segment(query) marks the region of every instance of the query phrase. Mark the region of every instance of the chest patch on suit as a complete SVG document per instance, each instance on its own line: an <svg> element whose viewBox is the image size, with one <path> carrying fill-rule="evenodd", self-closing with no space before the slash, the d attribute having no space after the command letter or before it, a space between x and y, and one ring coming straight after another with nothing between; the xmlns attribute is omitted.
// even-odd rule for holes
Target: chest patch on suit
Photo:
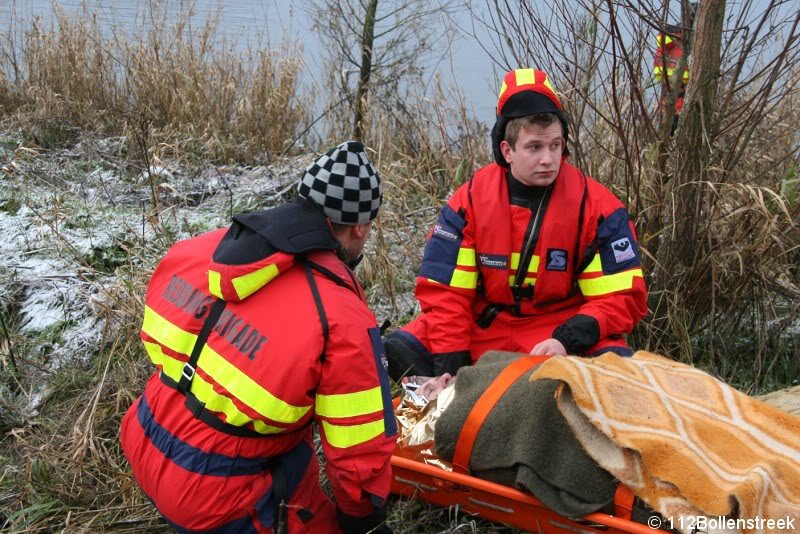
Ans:
<svg viewBox="0 0 800 534"><path fill-rule="evenodd" d="M566 250L562 249L548 249L547 254L546 270L551 271L567 271L567 262L568 254Z"/></svg>
<svg viewBox="0 0 800 534"><path fill-rule="evenodd" d="M486 268L499 269L504 269L508 267L508 256L504 255L478 254L478 260L481 266Z"/></svg>
<svg viewBox="0 0 800 534"><path fill-rule="evenodd" d="M635 257L635 253L629 238L625 237L615 241L611 244L614 255L615 261L619 263L626 261Z"/></svg>

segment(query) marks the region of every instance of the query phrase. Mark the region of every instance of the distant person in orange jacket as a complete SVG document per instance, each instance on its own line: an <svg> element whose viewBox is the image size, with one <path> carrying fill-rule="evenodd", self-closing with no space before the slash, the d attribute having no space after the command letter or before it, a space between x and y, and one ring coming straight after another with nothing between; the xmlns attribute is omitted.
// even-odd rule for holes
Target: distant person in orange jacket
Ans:
<svg viewBox="0 0 800 534"><path fill-rule="evenodd" d="M671 24L665 25L663 30L656 35L656 49L653 62L653 70L652 74L653 80L661 86L661 94L659 100L659 106L662 110L666 104L667 96L674 88L677 92L671 126L671 134L675 133L678 123L679 116L683 108L687 83L689 79L689 69L686 65L679 77L675 76L686 47L687 42L691 35L691 28L697 11L697 3L689 2L688 7L688 13L687 28ZM678 88L673 87L677 82Z"/></svg>
<svg viewBox="0 0 800 534"><path fill-rule="evenodd" d="M545 72L528 68L511 71L504 78L497 104L497 120L491 135L495 161L477 171L469 182L459 188L442 209L428 237L415 291L423 313L409 324L387 336L385 343L391 376L396 379L405 374L426 376L455 375L459 368L477 360L484 352L491 349L550 355L568 354L595 355L611 350L625 356L633 353L623 338L647 312L646 291L635 232L624 205L610 191L568 163L568 123L558 96Z"/></svg>
<svg viewBox="0 0 800 534"><path fill-rule="evenodd" d="M299 184L298 200L269 210L234 216L231 226L176 243L158 265L148 287L141 338L156 369L143 393L122 419L121 445L140 487L171 526L179 532L250 533L281 532L386 532L384 502L389 492L396 427L379 328L351 267L356 265L382 201L380 180L360 142L346 142L328 151L308 167ZM317 424L336 507L321 490L311 424Z"/></svg>

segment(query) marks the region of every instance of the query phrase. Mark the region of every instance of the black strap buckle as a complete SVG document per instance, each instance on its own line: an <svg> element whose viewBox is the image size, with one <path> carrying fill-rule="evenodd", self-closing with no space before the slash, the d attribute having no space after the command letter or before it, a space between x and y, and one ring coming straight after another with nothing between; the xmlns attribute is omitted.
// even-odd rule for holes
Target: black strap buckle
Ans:
<svg viewBox="0 0 800 534"><path fill-rule="evenodd" d="M488 304L482 311L476 321L476 323L480 328L485 329L489 328L497 316L503 309L503 305L497 304Z"/></svg>
<svg viewBox="0 0 800 534"><path fill-rule="evenodd" d="M195 369L188 361L184 366L181 373L182 379L187 379L185 380L191 381L195 374Z"/></svg>
<svg viewBox="0 0 800 534"><path fill-rule="evenodd" d="M195 374L195 367L204 346L212 330L226 305L226 301L218 298L211 306L202 326L188 360L182 369L181 376L176 389L184 395L190 390L192 380Z"/></svg>

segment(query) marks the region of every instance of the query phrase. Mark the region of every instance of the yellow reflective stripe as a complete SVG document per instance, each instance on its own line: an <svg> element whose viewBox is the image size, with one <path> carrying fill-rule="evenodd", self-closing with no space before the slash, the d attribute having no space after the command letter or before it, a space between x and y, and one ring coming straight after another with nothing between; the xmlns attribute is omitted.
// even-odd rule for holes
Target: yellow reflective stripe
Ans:
<svg viewBox="0 0 800 534"><path fill-rule="evenodd" d="M321 420L325 438L332 446L339 448L346 448L361 444L374 438L385 432L384 420L382 418L373 422L355 425L337 425Z"/></svg>
<svg viewBox="0 0 800 534"><path fill-rule="evenodd" d="M478 271L464 271L459 269L455 269L451 278L450 285L452 287L456 287L466 289L474 289L477 287Z"/></svg>
<svg viewBox="0 0 800 534"><path fill-rule="evenodd" d="M516 85L519 86L529 84L535 84L535 74L533 69L528 68L524 69L515 69Z"/></svg>
<svg viewBox="0 0 800 534"><path fill-rule="evenodd" d="M506 90L507 89L507 85L504 80L503 82L498 95L498 98L500 98Z"/></svg>
<svg viewBox="0 0 800 534"><path fill-rule="evenodd" d="M184 363L163 353L161 345L154 343L143 341L146 350L151 360L155 365L159 365L164 373L171 378L180 377L184 364Z"/></svg>
<svg viewBox="0 0 800 534"><path fill-rule="evenodd" d="M586 268L579 274L594 273L602 273L602 263L600 254L595 253L592 260Z"/></svg>
<svg viewBox="0 0 800 534"><path fill-rule="evenodd" d="M538 255L533 255L529 264L528 269L528 274L537 274L539 267L540 259ZM514 253L511 254L510 269L516 269L519 267L520 259L520 253Z"/></svg>
<svg viewBox="0 0 800 534"><path fill-rule="evenodd" d="M634 277L643 277L643 273L641 269L634 269L632 270L590 279L579 279L578 283L583 295L589 297L603 295L633 288Z"/></svg>
<svg viewBox="0 0 800 534"><path fill-rule="evenodd" d="M545 86L555 93L554 87L552 85L549 79L549 76L545 76L543 83Z"/></svg>
<svg viewBox="0 0 800 534"><path fill-rule="evenodd" d="M295 423L310 410L311 406L294 406L276 397L205 344L199 357L197 366L238 399L266 418L283 423ZM186 332L159 315L146 305L142 330L165 347L182 354L190 354L196 340L196 335ZM168 375L172 378L180 377L179 372L176 376Z"/></svg>
<svg viewBox="0 0 800 534"><path fill-rule="evenodd" d="M540 259L537 255L532 255L530 263L528 269L528 274L535 274L538 272Z"/></svg>
<svg viewBox="0 0 800 534"><path fill-rule="evenodd" d="M239 400L252 408L262 416L278 422L291 424L297 422L310 410L312 406L294 406L282 400L275 396L247 375L242 372L207 345L205 345L198 359L198 366L207 374Z"/></svg>
<svg viewBox="0 0 800 534"><path fill-rule="evenodd" d="M196 342L197 336L181 329L164 318L148 306L145 306L142 331L161 344L173 351L186 355L190 354Z"/></svg>
<svg viewBox="0 0 800 534"><path fill-rule="evenodd" d="M522 283L524 284L535 285L537 279L533 277L525 277ZM511 275L510 277L509 275L509 286L513 288L515 280L515 275Z"/></svg>
<svg viewBox="0 0 800 534"><path fill-rule="evenodd" d="M279 268L274 263L248 274L241 276L232 279L232 283L236 292L240 299L244 299L268 283L279 274Z"/></svg>
<svg viewBox="0 0 800 534"><path fill-rule="evenodd" d="M211 270L210 269L208 273L209 283L209 292L214 296L221 299L222 298L221 283L221 273Z"/></svg>
<svg viewBox="0 0 800 534"><path fill-rule="evenodd" d="M261 421L252 419L238 409L231 399L215 392L212 385L205 380L197 373L192 380L191 391L205 406L209 410L225 414L227 423L236 426L242 426L252 422L254 429L260 433L267 434L275 434L287 430L265 424ZM152 362L161 366L163 373L176 382L180 379L184 363L165 354L159 344L143 341Z"/></svg>
<svg viewBox="0 0 800 534"><path fill-rule="evenodd" d="M474 248L460 248L458 254L457 261L457 265L462 266L474 267L477 265L476 260L476 252Z"/></svg>
<svg viewBox="0 0 800 534"><path fill-rule="evenodd" d="M324 417L335 418L341 418L352 417L372 413L383 410L383 401L380 385L374 388L353 393L337 394L326 395L320 394L316 394L316 404L315 408L317 415Z"/></svg>

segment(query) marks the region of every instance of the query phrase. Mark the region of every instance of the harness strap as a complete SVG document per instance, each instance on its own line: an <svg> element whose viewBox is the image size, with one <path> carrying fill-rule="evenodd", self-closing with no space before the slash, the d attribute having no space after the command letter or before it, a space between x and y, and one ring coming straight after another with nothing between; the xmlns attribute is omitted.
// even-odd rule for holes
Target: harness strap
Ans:
<svg viewBox="0 0 800 534"><path fill-rule="evenodd" d="M212 330L226 305L226 301L218 298L212 305L199 333L191 354L182 371L181 376L176 389L185 395L189 390L195 374L196 365L203 348Z"/></svg>
<svg viewBox="0 0 800 534"><path fill-rule="evenodd" d="M614 515L623 519L632 520L632 512L634 505L635 496L631 490L626 486L619 484L615 492L614 499Z"/></svg>
<svg viewBox="0 0 800 534"><path fill-rule="evenodd" d="M452 464L454 472L465 474L469 474L469 462L472 450L479 431L489 413L512 384L527 371L547 360L550 356L523 356L510 363L493 381L477 401L468 415L457 441Z"/></svg>
<svg viewBox="0 0 800 534"><path fill-rule="evenodd" d="M320 359L324 361L327 349L327 345L329 332L329 325L318 287L314 279L311 266L307 260L304 258L300 260L304 267L305 272L318 313L321 325L323 338L323 348L320 357ZM323 271L319 271L326 275L328 275ZM335 277L330 279L335 281Z"/></svg>
<svg viewBox="0 0 800 534"><path fill-rule="evenodd" d="M287 509L286 506L290 497L285 462L277 461L271 468L274 509L274 516L273 530L274 534L286 534L288 523L287 518L285 513Z"/></svg>

